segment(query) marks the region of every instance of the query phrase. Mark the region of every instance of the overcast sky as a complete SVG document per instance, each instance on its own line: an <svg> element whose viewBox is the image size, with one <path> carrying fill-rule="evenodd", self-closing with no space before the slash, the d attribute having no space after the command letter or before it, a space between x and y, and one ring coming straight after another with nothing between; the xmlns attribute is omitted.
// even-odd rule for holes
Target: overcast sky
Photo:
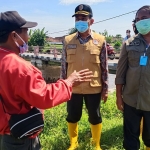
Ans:
<svg viewBox="0 0 150 150"><path fill-rule="evenodd" d="M19 0L0 0L0 9L2 12L11 10L15 10L19 12L19 14L27 20L31 21L35 21L39 23L38 24L37 28L43 29L41 28L45 27L45 31L49 31L49 35L49 36L54 37L62 36L69 32L66 32L68 31L52 34L50 34L51 33L69 29L73 27L74 27L74 18L70 17L74 14L74 10L76 6L82 3L90 5L93 11L93 17L96 23L97 22L103 20L120 15L126 13L136 10L137 10L144 5L148 5L150 2L150 0L23 0L25 1ZM132 32L132 21L135 17L135 13L130 13L130 14L114 19L92 25L91 29L96 31L97 32L102 32L106 29L110 35L112 35L121 34L124 38L126 30L126 29L130 29Z"/></svg>

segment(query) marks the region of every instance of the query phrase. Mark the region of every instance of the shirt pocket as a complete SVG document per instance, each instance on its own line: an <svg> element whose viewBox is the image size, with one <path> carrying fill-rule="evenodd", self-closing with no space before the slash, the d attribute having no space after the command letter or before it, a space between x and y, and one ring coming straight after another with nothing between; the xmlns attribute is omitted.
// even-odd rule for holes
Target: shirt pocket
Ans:
<svg viewBox="0 0 150 150"><path fill-rule="evenodd" d="M128 53L128 58L129 66L134 67L138 67L140 64L140 56L142 56L143 52L136 50L129 50Z"/></svg>
<svg viewBox="0 0 150 150"><path fill-rule="evenodd" d="M93 87L100 87L102 85L100 81L100 77L95 77L97 78L92 78L91 83L90 81L90 86Z"/></svg>
<svg viewBox="0 0 150 150"><path fill-rule="evenodd" d="M93 63L100 63L100 51L98 50L91 50L90 53L90 62Z"/></svg>
<svg viewBox="0 0 150 150"><path fill-rule="evenodd" d="M72 63L76 61L75 60L76 49L71 49L67 50L67 61L68 63Z"/></svg>

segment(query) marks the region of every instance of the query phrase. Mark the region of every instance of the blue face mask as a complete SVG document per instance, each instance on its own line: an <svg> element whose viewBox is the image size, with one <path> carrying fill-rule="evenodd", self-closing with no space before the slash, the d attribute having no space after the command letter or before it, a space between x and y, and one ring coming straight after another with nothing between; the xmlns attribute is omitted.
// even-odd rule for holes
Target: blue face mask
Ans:
<svg viewBox="0 0 150 150"><path fill-rule="evenodd" d="M88 22L86 21L78 21L76 22L75 23L75 28L81 33L83 33L87 31L88 29Z"/></svg>
<svg viewBox="0 0 150 150"><path fill-rule="evenodd" d="M25 42L16 32L17 35L23 43L23 45L21 47L15 40L15 42L17 46L20 50L20 53L23 53L27 51L28 49L28 44L26 43Z"/></svg>
<svg viewBox="0 0 150 150"><path fill-rule="evenodd" d="M140 34L141 33L143 35L145 35L149 33L150 31L150 19L143 19L145 20L141 20L136 23L136 27Z"/></svg>

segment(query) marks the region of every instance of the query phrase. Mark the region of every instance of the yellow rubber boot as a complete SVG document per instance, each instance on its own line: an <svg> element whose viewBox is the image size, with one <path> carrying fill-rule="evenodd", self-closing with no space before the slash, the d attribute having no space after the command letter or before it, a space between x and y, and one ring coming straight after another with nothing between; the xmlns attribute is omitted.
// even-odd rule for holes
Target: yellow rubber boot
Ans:
<svg viewBox="0 0 150 150"><path fill-rule="evenodd" d="M75 150L78 146L78 124L76 123L68 123L68 129L70 141L70 146L68 150Z"/></svg>
<svg viewBox="0 0 150 150"><path fill-rule="evenodd" d="M93 125L91 123L91 129L92 137L92 141L95 146L95 150L102 150L100 146L101 133L102 129L102 124L100 123L101 124Z"/></svg>

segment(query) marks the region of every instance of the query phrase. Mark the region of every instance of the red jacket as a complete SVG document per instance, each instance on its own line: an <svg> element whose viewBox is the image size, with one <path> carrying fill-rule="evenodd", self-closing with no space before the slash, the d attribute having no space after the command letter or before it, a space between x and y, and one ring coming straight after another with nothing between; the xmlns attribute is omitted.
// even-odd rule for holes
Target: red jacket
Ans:
<svg viewBox="0 0 150 150"><path fill-rule="evenodd" d="M41 109L47 109L57 105L70 99L72 91L72 85L66 80L59 80L55 83L51 84L47 84L44 80L40 71L32 65L14 53L4 49L0 48L0 94L2 95L5 109L5 111L9 113L10 114L20 114L28 112L33 106L34 106ZM1 102L0 103L0 134L4 134L9 133L8 118L3 109Z"/></svg>

